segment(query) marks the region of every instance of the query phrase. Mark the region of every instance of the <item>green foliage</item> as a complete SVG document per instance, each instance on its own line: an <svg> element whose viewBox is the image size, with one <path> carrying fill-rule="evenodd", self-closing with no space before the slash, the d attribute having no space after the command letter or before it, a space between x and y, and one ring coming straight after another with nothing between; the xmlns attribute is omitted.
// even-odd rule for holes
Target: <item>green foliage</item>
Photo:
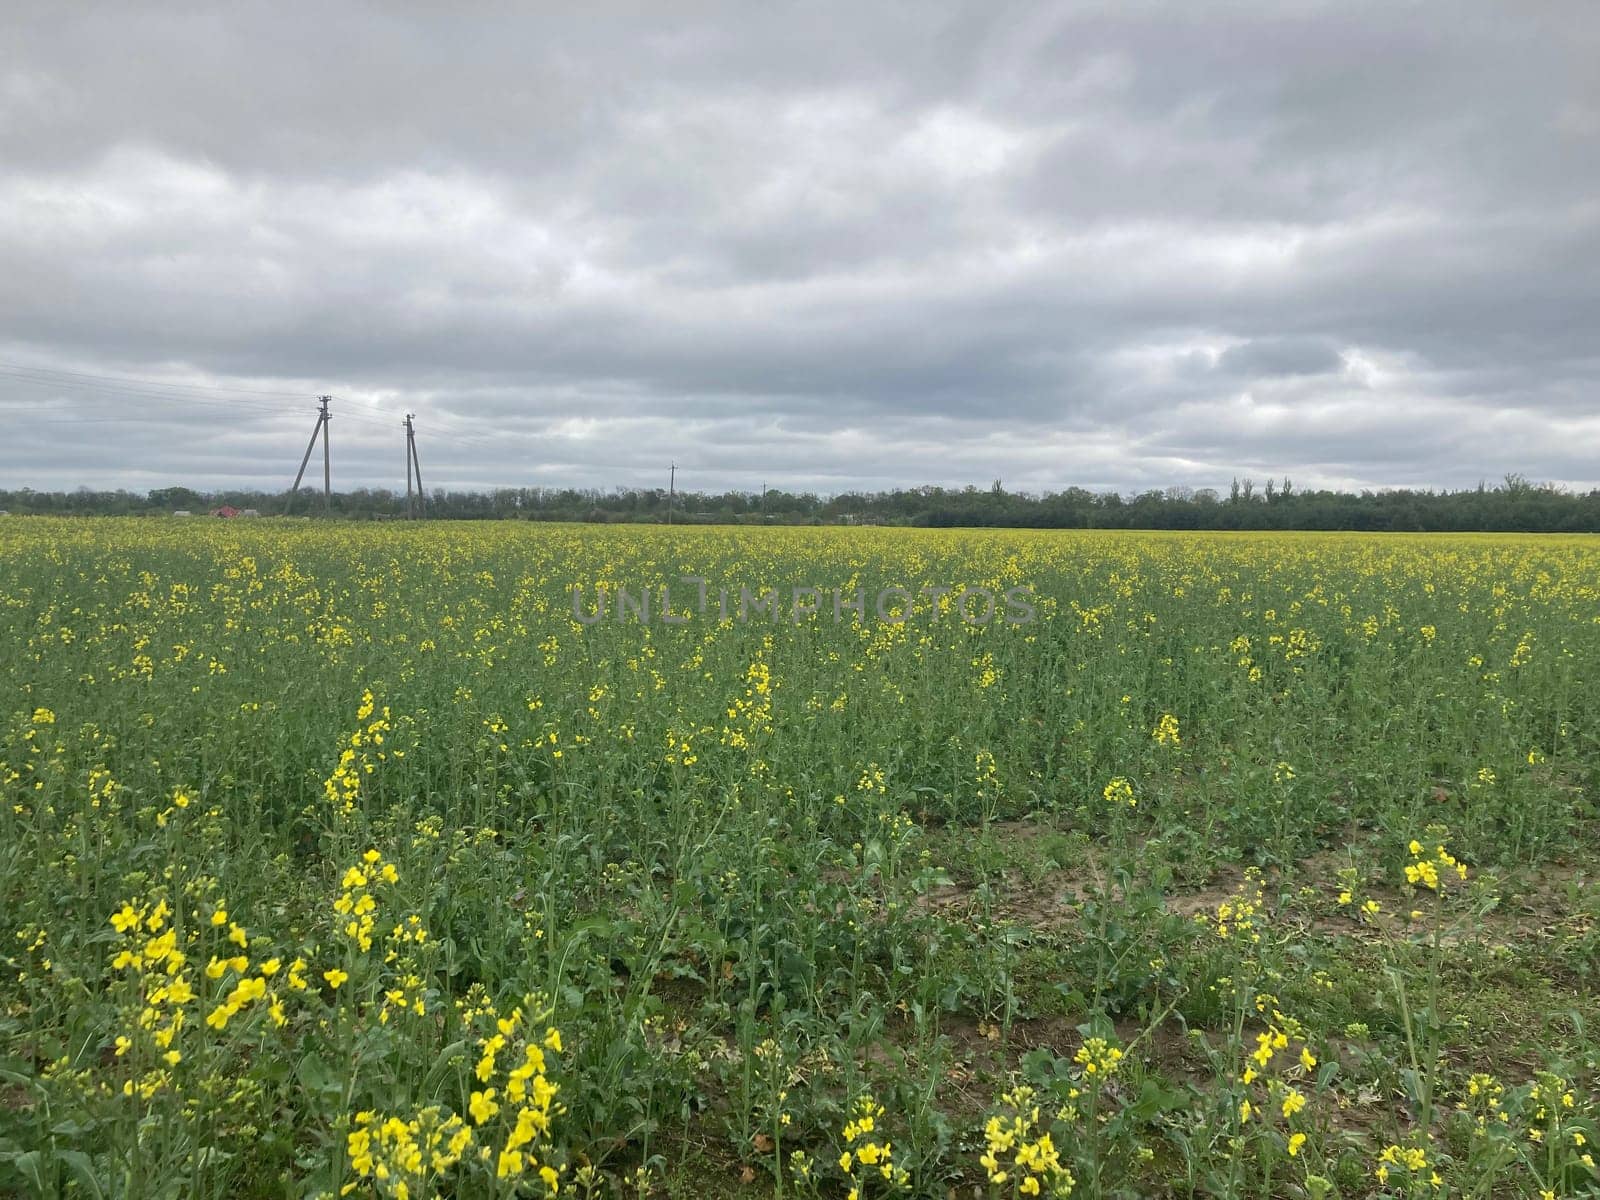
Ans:
<svg viewBox="0 0 1600 1200"><path fill-rule="evenodd" d="M0 653L11 702L0 716L0 1192L48 1196L503 1195L603 1195L1063 1193L1085 1196L1581 1195L1594 1186L1596 889L1600 552L1590 540L748 530L44 520L0 523ZM831 610L720 620L715 607L680 624L573 620L569 588L674 586L687 574L719 587L907 587L914 601L902 625ZM1037 620L968 624L923 587L1031 587Z"/></svg>

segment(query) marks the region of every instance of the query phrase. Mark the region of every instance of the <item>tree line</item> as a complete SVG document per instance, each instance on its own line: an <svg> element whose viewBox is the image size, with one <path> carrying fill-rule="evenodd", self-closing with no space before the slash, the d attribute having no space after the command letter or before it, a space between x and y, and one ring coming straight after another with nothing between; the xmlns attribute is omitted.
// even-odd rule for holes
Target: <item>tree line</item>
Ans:
<svg viewBox="0 0 1600 1200"><path fill-rule="evenodd" d="M1045 493L1007 491L997 479L989 488L932 486L823 496L812 492L679 492L671 499L670 520L686 524L872 524L935 527L1079 528L1181 530L1267 530L1600 532L1600 489L1576 492L1510 475L1497 485L1460 490L1392 489L1351 492L1297 489L1290 480L1234 480L1225 494L1213 489L1168 488L1131 495L1073 487ZM465 491L436 489L427 495L425 515L438 519L664 524L669 518L669 493L659 488L584 489L539 487ZM240 490L199 491L169 486L147 492L0 490L0 510L13 515L116 515L167 516L182 510L199 517L224 506L272 517L288 510L290 494ZM395 520L408 516L406 496L384 489L358 489L333 494L329 508L334 517L350 520ZM305 489L292 505L295 515L321 516L322 494Z"/></svg>

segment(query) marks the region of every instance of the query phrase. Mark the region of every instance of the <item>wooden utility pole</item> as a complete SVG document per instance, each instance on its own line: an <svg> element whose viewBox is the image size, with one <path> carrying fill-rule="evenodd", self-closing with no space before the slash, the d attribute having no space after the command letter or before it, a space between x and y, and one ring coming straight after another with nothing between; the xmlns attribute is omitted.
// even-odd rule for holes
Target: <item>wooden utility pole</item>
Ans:
<svg viewBox="0 0 1600 1200"><path fill-rule="evenodd" d="M321 396L320 400L322 405L322 442L324 453L324 502L325 516L331 515L331 463L330 430L331 418L328 411L328 406L332 396Z"/></svg>
<svg viewBox="0 0 1600 1200"><path fill-rule="evenodd" d="M669 486L669 497L667 513L667 522L670 526L673 522L673 512L675 493L675 473L676 469L675 462L670 465Z"/></svg>
<svg viewBox="0 0 1600 1200"><path fill-rule="evenodd" d="M320 436L323 442L325 475L324 484L325 513L331 511L331 459L328 443L328 425L330 421L329 405L333 397L325 395L319 397L320 411L285 507L285 516L291 510L312 453Z"/></svg>
<svg viewBox="0 0 1600 1200"><path fill-rule="evenodd" d="M417 512L419 516L425 514L426 498L421 477L420 462L417 454L414 424L414 414L407 414L405 421L408 447L408 482L414 469L417 488Z"/></svg>
<svg viewBox="0 0 1600 1200"><path fill-rule="evenodd" d="M403 422L406 433L406 514L409 519L414 516L412 481L413 472L412 415L407 413Z"/></svg>

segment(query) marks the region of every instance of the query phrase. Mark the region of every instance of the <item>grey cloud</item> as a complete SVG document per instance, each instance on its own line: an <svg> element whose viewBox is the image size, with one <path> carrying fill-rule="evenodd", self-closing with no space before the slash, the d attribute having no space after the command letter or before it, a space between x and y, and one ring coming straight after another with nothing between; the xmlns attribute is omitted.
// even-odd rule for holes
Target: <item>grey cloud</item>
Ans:
<svg viewBox="0 0 1600 1200"><path fill-rule="evenodd" d="M1326 341L1315 339L1280 338L1256 340L1229 347L1217 358L1216 369L1225 373L1246 376L1318 375L1338 370L1344 363L1338 348Z"/></svg>
<svg viewBox="0 0 1600 1200"><path fill-rule="evenodd" d="M1572 447L1591 437L1600 285L1600 14L1576 0L1527 9L1367 3L1045 4L916 4L437 9L396 5L85 8L13 5L0 68L0 423L41 407L73 440L9 435L0 446L0 482L22 485L272 482L296 465L311 393L338 393L340 479L393 486L398 414L418 411L432 482L459 485L649 483L667 456L692 465L692 486L884 486L1005 480L1014 487L1220 485L1241 471L1343 485L1466 484L1509 471L1590 486L1595 468ZM228 409L222 390L188 409L138 388L49 386L71 376L6 372L5 364L288 394ZM200 452L177 450L196 421L217 432Z"/></svg>

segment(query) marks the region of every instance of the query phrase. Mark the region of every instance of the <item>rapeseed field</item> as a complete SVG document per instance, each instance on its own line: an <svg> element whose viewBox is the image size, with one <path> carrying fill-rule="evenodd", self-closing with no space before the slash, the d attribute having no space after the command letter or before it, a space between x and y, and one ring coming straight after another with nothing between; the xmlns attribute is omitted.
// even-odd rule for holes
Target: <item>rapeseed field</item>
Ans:
<svg viewBox="0 0 1600 1200"><path fill-rule="evenodd" d="M0 522L0 655L8 701L0 718L0 1193L86 1197L879 1196L1560 1197L1597 1195L1600 764L1600 540L1576 537L1245 535L8 519Z"/></svg>

